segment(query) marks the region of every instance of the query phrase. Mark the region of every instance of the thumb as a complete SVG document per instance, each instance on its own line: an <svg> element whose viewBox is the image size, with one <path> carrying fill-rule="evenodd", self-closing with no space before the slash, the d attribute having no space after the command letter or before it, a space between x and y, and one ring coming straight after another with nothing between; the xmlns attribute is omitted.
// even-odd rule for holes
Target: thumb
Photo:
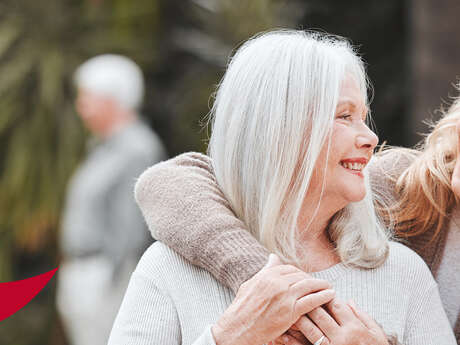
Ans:
<svg viewBox="0 0 460 345"><path fill-rule="evenodd" d="M275 254L271 253L269 256L268 261L264 267L264 268L268 268L273 267L279 265L283 264L282 263L278 256Z"/></svg>

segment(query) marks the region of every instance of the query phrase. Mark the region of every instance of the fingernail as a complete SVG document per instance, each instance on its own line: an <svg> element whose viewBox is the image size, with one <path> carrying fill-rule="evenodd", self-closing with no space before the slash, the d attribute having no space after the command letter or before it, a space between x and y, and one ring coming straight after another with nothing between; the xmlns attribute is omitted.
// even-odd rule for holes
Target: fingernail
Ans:
<svg viewBox="0 0 460 345"><path fill-rule="evenodd" d="M284 335L283 334L282 339L285 343L288 343L290 340L288 336L286 335Z"/></svg>

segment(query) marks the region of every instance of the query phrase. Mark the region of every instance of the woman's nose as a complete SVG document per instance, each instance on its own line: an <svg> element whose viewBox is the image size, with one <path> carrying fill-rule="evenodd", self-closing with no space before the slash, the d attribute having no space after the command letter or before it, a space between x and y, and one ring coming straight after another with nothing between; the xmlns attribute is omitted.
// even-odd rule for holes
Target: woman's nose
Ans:
<svg viewBox="0 0 460 345"><path fill-rule="evenodd" d="M368 126L364 124L363 127L358 135L356 139L356 144L358 148L365 148L372 149L372 150L377 146L378 142L378 137Z"/></svg>

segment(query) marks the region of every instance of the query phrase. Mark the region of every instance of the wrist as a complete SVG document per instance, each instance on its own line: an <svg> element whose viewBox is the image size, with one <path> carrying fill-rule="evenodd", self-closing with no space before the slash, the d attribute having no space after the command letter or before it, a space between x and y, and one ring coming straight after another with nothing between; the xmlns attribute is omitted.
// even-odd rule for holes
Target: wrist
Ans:
<svg viewBox="0 0 460 345"><path fill-rule="evenodd" d="M223 320L221 319L211 327L211 332L214 339L216 345L252 345L253 343L247 339L245 335L242 331L240 327L237 327L229 325Z"/></svg>
<svg viewBox="0 0 460 345"><path fill-rule="evenodd" d="M218 345L225 345L227 344L226 335L225 337L225 332L217 323L211 326L211 332L214 339L215 344Z"/></svg>

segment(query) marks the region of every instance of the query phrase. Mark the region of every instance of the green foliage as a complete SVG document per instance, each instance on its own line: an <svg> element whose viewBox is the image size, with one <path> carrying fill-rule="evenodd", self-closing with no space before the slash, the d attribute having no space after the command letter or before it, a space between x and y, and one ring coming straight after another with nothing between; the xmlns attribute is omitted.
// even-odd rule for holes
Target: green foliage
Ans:
<svg viewBox="0 0 460 345"><path fill-rule="evenodd" d="M263 0L244 1L240 0L173 0L167 1L145 0L3 0L0 7L0 281L25 278L56 267L58 263L57 234L68 180L84 153L86 134L73 107L74 91L72 83L72 74L77 66L91 56L107 52L125 54L140 64L146 74L147 86L145 113L166 143L171 154L189 150L205 150L207 133L202 130L201 118L209 111L210 94L221 76L233 48L257 32L285 24L281 16L285 1ZM19 345L44 344L56 345L64 343L54 309L54 285L24 309L4 322L0 328L0 341ZM24 335L18 325L23 325L30 331Z"/></svg>
<svg viewBox="0 0 460 345"><path fill-rule="evenodd" d="M43 248L47 243L55 241L67 181L83 153L85 133L73 109L73 91L71 82L72 74L77 65L90 56L105 52L127 53L135 59L145 60L150 56L155 39L154 33L157 13L157 1L138 0L134 2L118 0L108 1L69 1L51 0L36 2L26 0L4 1L0 17L0 142L0 190L0 222L1 246L18 250L37 251ZM14 273L10 264L10 250L0 251L0 281L9 279Z"/></svg>
<svg viewBox="0 0 460 345"><path fill-rule="evenodd" d="M58 264L57 233L68 180L85 151L86 133L74 111L72 77L75 68L89 57L103 53L120 53L131 57L143 68L147 83L144 114L163 139L171 155L190 150L205 151L208 136L202 120L208 112L213 93L234 48L258 32L278 27L290 27L319 28L349 37L357 44L363 44L365 60L370 63L369 72L377 87L375 102L376 113L388 123L400 123L406 101L403 88L402 57L404 53L402 31L404 2L359 1L319 0L93 0L2 0L0 8L0 281L25 278L53 268ZM0 325L0 344L33 345L61 345L65 342L59 329L54 308L54 284L27 307ZM386 123L377 119L379 129L384 129ZM388 121L388 116L399 116L396 121Z"/></svg>
<svg viewBox="0 0 460 345"><path fill-rule="evenodd" d="M180 19L172 18L167 23L163 19L161 49L156 62L163 70L156 70L151 81L152 95L147 101L147 111L161 115L152 120L154 127L160 131L171 155L190 150L205 152L208 136L204 120L213 100L211 95L223 74L228 60L235 48L254 34L281 26L295 27L296 19L302 12L294 13L288 4L294 5L294 9L298 9L298 1L252 0L194 0L192 1L173 1L171 6Z"/></svg>

